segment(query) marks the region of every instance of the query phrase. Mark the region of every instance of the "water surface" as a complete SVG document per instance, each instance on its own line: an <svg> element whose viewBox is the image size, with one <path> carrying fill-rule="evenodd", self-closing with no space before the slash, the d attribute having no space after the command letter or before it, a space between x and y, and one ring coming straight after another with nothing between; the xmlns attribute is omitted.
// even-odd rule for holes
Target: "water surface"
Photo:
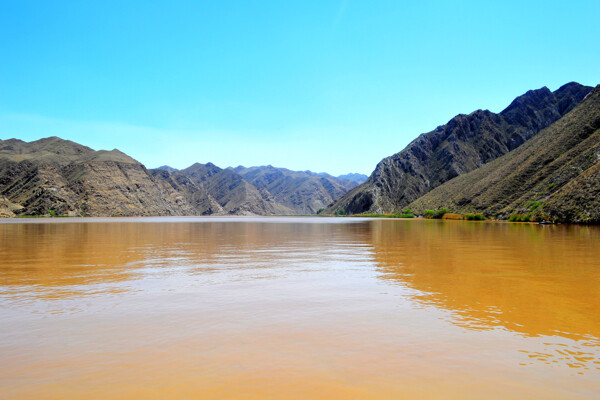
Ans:
<svg viewBox="0 0 600 400"><path fill-rule="evenodd" d="M410 220L376 220L345 218L127 218L113 219L1 221L0 232L0 399L186 398L281 399L302 398L539 399L596 399L600 394L600 231L597 227Z"/></svg>

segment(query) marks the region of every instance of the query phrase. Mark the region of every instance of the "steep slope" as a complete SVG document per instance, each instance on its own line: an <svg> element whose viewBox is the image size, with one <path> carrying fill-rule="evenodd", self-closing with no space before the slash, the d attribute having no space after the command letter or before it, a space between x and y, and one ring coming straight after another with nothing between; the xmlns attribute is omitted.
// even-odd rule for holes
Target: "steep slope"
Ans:
<svg viewBox="0 0 600 400"><path fill-rule="evenodd" d="M447 123L430 132L421 135L400 152L381 161L366 182L351 191L326 209L329 214L343 208L349 213L374 212L391 212L402 208L434 188L455 177L470 172L518 147L533 137L542 129L552 124L571 110L590 92L591 88L575 83L568 83L552 93L547 87L528 92L517 98L504 110L499 115L486 110L478 110L468 115L458 115Z"/></svg>
<svg viewBox="0 0 600 400"><path fill-rule="evenodd" d="M276 202L288 208L293 214L311 214L315 213L356 186L355 181L337 178L327 174L319 174L308 171L293 171L283 168L277 168L270 165L264 166L247 168L239 166L231 170L240 175L243 179L259 189L270 193Z"/></svg>
<svg viewBox="0 0 600 400"><path fill-rule="evenodd" d="M0 195L11 205L7 206L14 212L25 215L46 215L50 213L74 215L95 215L99 216L112 215L178 215L187 214L192 211L177 195L174 191L165 191L149 173L143 165L118 150L106 151L96 151L76 143L55 137L51 137L27 143L16 139L0 141Z"/></svg>
<svg viewBox="0 0 600 400"><path fill-rule="evenodd" d="M518 148L472 172L458 177L438 187L412 203L408 206L417 212L445 207L457 212L482 212L489 216L505 219L512 214L527 214L533 217L554 219L565 222L587 222L600 223L600 86L598 86L574 109L561 119Z"/></svg>

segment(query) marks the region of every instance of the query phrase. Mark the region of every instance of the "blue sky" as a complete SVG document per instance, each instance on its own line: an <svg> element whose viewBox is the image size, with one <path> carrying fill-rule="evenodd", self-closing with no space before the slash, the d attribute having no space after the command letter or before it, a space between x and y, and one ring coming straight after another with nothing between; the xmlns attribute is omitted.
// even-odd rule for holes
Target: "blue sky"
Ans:
<svg viewBox="0 0 600 400"><path fill-rule="evenodd" d="M2 0L0 35L0 139L15 137L28 141L54 135L98 149L120 149L152 168L166 163L181 169L195 162L212 162L222 167L271 164L292 169L334 173L358 172L370 174L379 160L401 150L420 133L430 131L456 115L482 108L498 112L526 90L547 86L553 91L570 80L593 86L600 83L600 41L600 2L506 1L499 2L401 1L168 1L89 1L65 2Z"/></svg>

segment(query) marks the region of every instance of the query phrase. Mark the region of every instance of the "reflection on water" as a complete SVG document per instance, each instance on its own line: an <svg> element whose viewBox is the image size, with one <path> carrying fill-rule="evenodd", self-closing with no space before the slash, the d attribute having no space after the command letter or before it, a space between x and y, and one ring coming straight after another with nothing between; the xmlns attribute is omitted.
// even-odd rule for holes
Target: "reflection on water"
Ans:
<svg viewBox="0 0 600 400"><path fill-rule="evenodd" d="M192 398L386 398L404 396L419 398L595 398L600 390L600 259L600 229L593 227L547 226L446 221L406 221L311 218L139 219L0 224L0 321L0 385L8 398Z"/></svg>
<svg viewBox="0 0 600 400"><path fill-rule="evenodd" d="M252 275L250 279L274 273L272 261L284 262L292 260L323 261L333 254L339 260L338 247L350 246L354 249L371 246L356 242L367 237L359 232L366 227L358 224L349 224L331 236L331 227L322 223L315 224L299 223L289 225L278 222L270 223L238 223L230 222L178 223L82 223L40 224L28 223L0 225L0 252L3 256L0 273L0 288L8 300L19 301L26 299L63 299L72 296L88 296L105 292L116 293L136 289L136 281L151 276L163 276L182 272L193 275L228 271L232 273L229 278L246 279L249 269L263 270L257 275ZM349 256L355 261L356 253Z"/></svg>
<svg viewBox="0 0 600 400"><path fill-rule="evenodd" d="M530 358L548 363L565 363L574 368L598 368L600 359L588 349L599 347L600 329L600 291L600 230L595 227L465 223L456 222L437 223L433 222L418 224L384 224L374 231L375 256L384 278L417 290L414 297L419 303L450 310L449 320L459 326L476 330L503 328L528 336L576 339L578 344L569 349L565 343L544 343L543 352L524 351Z"/></svg>

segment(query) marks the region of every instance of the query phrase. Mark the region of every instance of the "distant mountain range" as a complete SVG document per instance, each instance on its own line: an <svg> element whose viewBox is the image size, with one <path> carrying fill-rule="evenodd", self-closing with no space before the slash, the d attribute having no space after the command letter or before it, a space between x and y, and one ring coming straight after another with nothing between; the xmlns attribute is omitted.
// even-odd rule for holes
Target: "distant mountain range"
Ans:
<svg viewBox="0 0 600 400"><path fill-rule="evenodd" d="M421 215L427 210L447 209L459 213L479 212L488 217L504 219L514 216L578 223L600 223L600 87L593 88L572 82L553 92L546 87L530 91L518 97L504 110L498 114L483 110L456 116L446 124L419 136L402 151L382 160L369 177L353 173L335 177L325 173L291 170L269 166L220 168L211 163L193 165L181 171L165 165L151 170L119 150L97 151L73 142L54 137L28 143L17 139L0 140L0 216L31 215L83 215L106 216L163 215L289 215L344 212L349 214L398 212L407 207Z"/></svg>
<svg viewBox="0 0 600 400"><path fill-rule="evenodd" d="M368 176L363 174L355 173L348 173L350 174L339 175L338 178L350 180L356 182L360 184L364 182L368 179Z"/></svg>
<svg viewBox="0 0 600 400"><path fill-rule="evenodd" d="M299 172L270 166L246 168L242 167L222 169L212 164L195 164L181 171L167 166L148 170L145 166L118 150L98 151L71 141L51 137L27 143L18 139L0 140L0 216L25 215L80 215L103 216L170 215L283 215L313 214L357 185L355 181L307 171Z"/></svg>
<svg viewBox="0 0 600 400"><path fill-rule="evenodd" d="M337 178L356 182L358 184L365 182L368 178L368 176L364 174L356 173L347 173L349 174L338 175ZM253 167L247 168L240 165L236 168L228 167L239 172L240 171L250 169L257 170L255 169L271 170L275 169L284 172L284 171L291 172L302 173L302 171L291 171L287 169L283 168L275 168L270 165L258 167ZM178 171L179 170L168 165L164 165L156 168L166 170L170 172ZM332 175L322 172L316 173L306 170L304 173L311 175L320 175L328 177L333 177Z"/></svg>

